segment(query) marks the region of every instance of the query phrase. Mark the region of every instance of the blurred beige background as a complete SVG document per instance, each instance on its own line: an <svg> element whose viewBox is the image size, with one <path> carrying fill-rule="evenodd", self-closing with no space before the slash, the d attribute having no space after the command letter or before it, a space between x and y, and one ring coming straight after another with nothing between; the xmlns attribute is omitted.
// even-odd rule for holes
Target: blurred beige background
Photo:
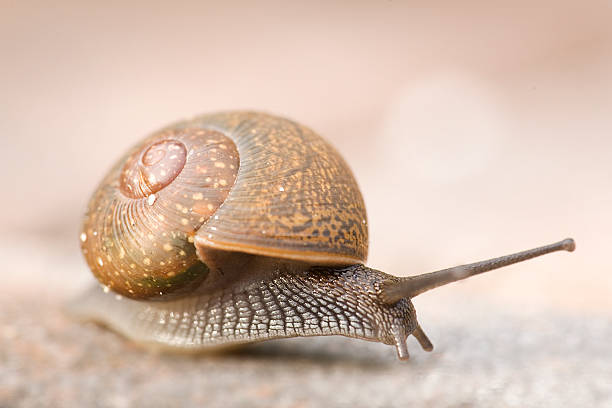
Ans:
<svg viewBox="0 0 612 408"><path fill-rule="evenodd" d="M365 403L355 384L370 384L363 395L376 396L381 387L393 387L385 406L412 401L430 401L435 406L529 406L520 400L527 394L532 406L559 406L566 401L590 402L585 407L612 400L607 332L612 314L612 262L609 255L612 226L612 4L608 1L517 1L505 3L481 1L195 2L27 2L0 0L0 173L3 177L0 205L0 256L4 268L0 302L0 406L42 406L90 405L87 399L105 395L99 406L126 406L159 391L181 407L180 392L195 405L226 392L251 403L237 406L269 406L280 395L291 399L302 390L282 387L299 378L311 393ZM369 213L371 266L399 275L414 274L509 253L573 236L578 244L577 252L556 254L440 289L415 300L422 322L439 349L406 365L375 367L386 358L395 365L391 348L348 341L320 361L283 343L290 351L278 361L272 352L214 360L156 359L101 331L68 321L59 311L65 301L93 282L78 249L79 224L86 202L102 176L127 147L167 123L197 114L228 109L256 109L287 116L316 129L343 153L360 183ZM374 366L350 360L360 352L371 356ZM159 387L148 374L154 369Z"/></svg>
<svg viewBox="0 0 612 408"><path fill-rule="evenodd" d="M18 263L24 254L40 265L12 280L18 288L26 275L44 273L44 253L57 254L59 249L86 273L76 245L80 216L92 190L115 159L139 138L174 120L209 111L242 108L257 109L289 116L317 130L342 152L353 169L365 196L370 222L370 264L395 274L411 274L502 254L572 236L578 241L576 254L558 254L453 287L467 296L487 296L496 301L612 313L612 277L608 252L612 222L612 167L610 163L612 120L612 11L608 2L517 2L504 6L481 2L325 2L313 3L259 2L115 3L103 6L80 2L34 3L3 1L0 16L0 127L4 192L0 207L0 228L3 257ZM45 275L44 287L64 287L63 278ZM30 244L41 243L41 249L31 254Z"/></svg>

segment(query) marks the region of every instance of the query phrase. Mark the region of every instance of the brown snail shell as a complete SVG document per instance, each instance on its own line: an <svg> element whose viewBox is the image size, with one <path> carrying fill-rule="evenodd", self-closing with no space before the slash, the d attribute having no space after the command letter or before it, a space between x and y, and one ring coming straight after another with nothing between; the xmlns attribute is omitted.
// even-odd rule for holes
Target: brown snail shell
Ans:
<svg viewBox="0 0 612 408"><path fill-rule="evenodd" d="M366 262L368 246L367 218L363 199L352 173L343 159L326 141L311 130L287 119L257 112L229 112L202 116L172 125L144 139L117 162L95 192L89 204L81 235L82 249L89 267L100 282L119 294L134 298L147 298L190 291L202 283L210 267L207 254L211 251L241 252L322 265L356 264Z"/></svg>

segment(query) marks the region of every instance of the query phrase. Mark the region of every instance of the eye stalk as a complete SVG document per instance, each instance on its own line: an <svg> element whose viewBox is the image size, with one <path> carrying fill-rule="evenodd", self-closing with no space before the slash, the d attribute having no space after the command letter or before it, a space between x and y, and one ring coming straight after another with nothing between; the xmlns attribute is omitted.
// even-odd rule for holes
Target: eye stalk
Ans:
<svg viewBox="0 0 612 408"><path fill-rule="evenodd" d="M559 242L501 257L464 265L454 267L434 272L410 277L401 278L395 281L387 281L382 284L380 288L380 296L382 301L388 304L394 303L403 298L412 298L429 290L482 273L520 262L553 252L562 250L570 252L575 251L575 243L573 239L569 238Z"/></svg>

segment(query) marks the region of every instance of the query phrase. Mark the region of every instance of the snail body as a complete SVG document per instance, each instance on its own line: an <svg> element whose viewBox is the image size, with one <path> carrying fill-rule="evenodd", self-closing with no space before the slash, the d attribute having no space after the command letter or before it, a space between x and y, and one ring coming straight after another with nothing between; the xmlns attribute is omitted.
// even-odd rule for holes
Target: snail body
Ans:
<svg viewBox="0 0 612 408"><path fill-rule="evenodd" d="M255 112L230 112L202 116L177 123L149 136L126 153L103 180L90 201L80 237L84 258L104 289L93 288L75 304L74 313L83 318L100 322L139 342L183 349L206 349L282 337L325 335L343 335L397 346L399 358L407 359L406 336L413 334L426 351L433 347L420 327L410 298L431 288L489 270L560 249L573 250L573 241L569 240L506 257L408 278L399 278L365 266L368 248L367 216L362 195L347 164L331 145L311 130L288 119Z"/></svg>

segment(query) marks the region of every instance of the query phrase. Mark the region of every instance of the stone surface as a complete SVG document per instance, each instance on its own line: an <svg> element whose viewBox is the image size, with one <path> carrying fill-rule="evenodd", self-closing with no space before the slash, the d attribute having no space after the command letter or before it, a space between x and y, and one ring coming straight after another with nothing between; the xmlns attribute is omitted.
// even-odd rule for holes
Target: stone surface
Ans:
<svg viewBox="0 0 612 408"><path fill-rule="evenodd" d="M32 257L34 267L17 269L18 249L6 250L6 245L2 253L14 272L5 282L8 292L0 297L0 407L124 407L137 406L166 407L401 407L412 406L435 407L505 407L612 406L612 320L608 314L602 314L504 306L476 296L466 300L458 286L415 299L420 321L436 347L432 353L423 352L413 338L408 341L412 359L407 362L398 361L393 347L338 337L292 339L256 344L224 354L206 355L157 354L141 348L98 326L71 321L61 310L66 301L91 281L77 254L63 256L62 251L48 247ZM58 282L62 279L69 283L63 289ZM46 266L39 270L34 265Z"/></svg>

